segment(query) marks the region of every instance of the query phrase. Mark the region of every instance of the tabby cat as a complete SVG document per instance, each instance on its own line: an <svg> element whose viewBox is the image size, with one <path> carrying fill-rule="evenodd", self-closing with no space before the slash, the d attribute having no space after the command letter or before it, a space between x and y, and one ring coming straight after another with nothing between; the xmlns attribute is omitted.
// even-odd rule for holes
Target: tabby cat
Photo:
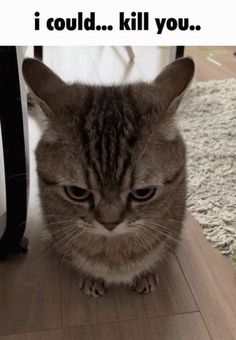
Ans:
<svg viewBox="0 0 236 340"><path fill-rule="evenodd" d="M34 59L25 59L23 65L23 76L37 102L47 119L47 126L37 147L36 154L41 201L46 223L52 236L55 249L78 271L79 283L85 294L97 297L103 295L109 284L126 284L139 293L148 293L154 290L158 281L157 271L162 261L175 246L179 238L185 213L186 179L184 142L176 125L176 111L185 90L192 79L194 72L194 64L191 58L181 58L167 66L152 83L139 83L116 86L106 86L88 85L79 83L67 84L45 65Z"/></svg>

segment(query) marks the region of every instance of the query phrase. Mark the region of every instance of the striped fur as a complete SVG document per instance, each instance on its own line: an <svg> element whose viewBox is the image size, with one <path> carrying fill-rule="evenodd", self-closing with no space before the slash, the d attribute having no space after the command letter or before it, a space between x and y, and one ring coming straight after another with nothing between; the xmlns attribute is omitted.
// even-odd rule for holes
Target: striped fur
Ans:
<svg viewBox="0 0 236 340"><path fill-rule="evenodd" d="M114 184L121 185L128 168L131 164L132 160L132 153L140 137L142 131L141 127L143 118L136 101L132 96L132 92L130 87L120 88L110 87L112 88L100 88L98 89L90 88L88 96L86 110L80 116L79 128L81 132L85 155L88 164L92 166L97 179L101 185L106 186L110 184Z"/></svg>

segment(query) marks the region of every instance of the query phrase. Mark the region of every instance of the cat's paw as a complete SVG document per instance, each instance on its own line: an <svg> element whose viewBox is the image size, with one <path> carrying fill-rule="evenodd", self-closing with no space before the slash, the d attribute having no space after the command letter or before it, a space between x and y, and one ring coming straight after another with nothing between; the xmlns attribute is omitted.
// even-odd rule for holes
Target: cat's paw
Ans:
<svg viewBox="0 0 236 340"><path fill-rule="evenodd" d="M149 273L147 274L135 279L135 280L131 286L131 290L132 290L140 294L148 294L154 291L159 281L157 275L156 275L152 273Z"/></svg>
<svg viewBox="0 0 236 340"><path fill-rule="evenodd" d="M101 297L105 292L105 286L102 280L100 280L89 278L81 277L79 283L79 285L82 291L87 295L97 298L97 297Z"/></svg>

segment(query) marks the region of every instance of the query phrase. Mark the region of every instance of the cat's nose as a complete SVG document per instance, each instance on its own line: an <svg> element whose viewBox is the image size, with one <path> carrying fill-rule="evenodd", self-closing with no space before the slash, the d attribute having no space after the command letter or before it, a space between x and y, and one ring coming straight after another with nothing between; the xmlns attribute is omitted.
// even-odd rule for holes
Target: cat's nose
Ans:
<svg viewBox="0 0 236 340"><path fill-rule="evenodd" d="M124 208L124 204L120 199L114 200L111 202L107 202L107 200L103 199L101 199L95 210L95 219L108 230L111 231L115 229L117 225L121 223L124 217L124 212L123 214Z"/></svg>
<svg viewBox="0 0 236 340"><path fill-rule="evenodd" d="M110 231L114 230L119 223L119 222L112 223L108 223L102 222L100 220L100 222L106 229Z"/></svg>

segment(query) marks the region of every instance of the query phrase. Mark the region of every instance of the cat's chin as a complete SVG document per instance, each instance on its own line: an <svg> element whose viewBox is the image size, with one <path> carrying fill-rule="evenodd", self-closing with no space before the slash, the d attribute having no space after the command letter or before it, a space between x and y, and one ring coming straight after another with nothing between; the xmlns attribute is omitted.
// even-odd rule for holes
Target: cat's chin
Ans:
<svg viewBox="0 0 236 340"><path fill-rule="evenodd" d="M132 227L131 229L126 221L124 221L116 226L113 230L109 230L104 227L103 225L96 221L94 221L93 226L93 228L90 228L89 231L91 233L108 237L114 237L118 235L121 235L132 232Z"/></svg>

